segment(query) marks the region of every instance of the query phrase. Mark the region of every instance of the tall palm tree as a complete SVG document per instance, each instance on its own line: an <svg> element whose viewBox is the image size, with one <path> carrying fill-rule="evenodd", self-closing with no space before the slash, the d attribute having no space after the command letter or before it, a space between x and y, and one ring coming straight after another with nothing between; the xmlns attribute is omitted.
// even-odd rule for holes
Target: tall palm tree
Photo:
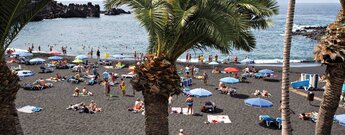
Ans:
<svg viewBox="0 0 345 135"><path fill-rule="evenodd" d="M253 29L267 28L271 22L266 18L278 13L278 8L277 3L273 0L178 0L106 0L105 5L107 9L111 7L126 4L130 6L134 11L136 17L148 32L149 38L148 55L145 56L144 63L139 66L135 69L137 76L132 81L133 88L138 91L142 91L144 97L145 109L145 130L147 135L165 135L169 134L168 114L168 99L169 95L180 93L180 77L177 73L175 64L178 57L190 48L199 49L213 48L219 50L223 53L228 53L231 48L239 49L249 51L255 47L255 39L249 29Z"/></svg>
<svg viewBox="0 0 345 135"><path fill-rule="evenodd" d="M341 93L342 85L345 79L345 30L344 26L345 22L344 14L345 16L344 10L345 4L344 0L340 0L342 11L340 11L337 17L337 21L333 23L328 25L325 34L321 39L319 43L316 47L314 51L314 56L315 60L318 60L322 62L322 64L326 65L325 78L326 76L326 87L321 104L319 110L317 124L316 122L315 134L318 135L331 134L331 131L333 122L333 118L336 111L339 105L340 97Z"/></svg>
<svg viewBox="0 0 345 135"><path fill-rule="evenodd" d="M19 89L20 88L18 84L19 78L8 68L6 64L4 55L6 50L17 35L20 31L30 20L34 15L38 12L48 3L53 0L37 0L33 2L30 0L1 0L0 3L0 77L0 133L4 133L6 134L13 135L17 133L16 126L20 126L19 123L17 113L15 107L14 101L16 97L16 94Z"/></svg>
<svg viewBox="0 0 345 135"><path fill-rule="evenodd" d="M291 135L292 133L291 123L290 118L289 99L289 80L290 62L290 58L291 42L292 32L293 22L295 7L295 0L289 0L288 5L288 7L285 30L284 48L283 53L283 64L282 83L282 88L281 105L282 125L282 135Z"/></svg>

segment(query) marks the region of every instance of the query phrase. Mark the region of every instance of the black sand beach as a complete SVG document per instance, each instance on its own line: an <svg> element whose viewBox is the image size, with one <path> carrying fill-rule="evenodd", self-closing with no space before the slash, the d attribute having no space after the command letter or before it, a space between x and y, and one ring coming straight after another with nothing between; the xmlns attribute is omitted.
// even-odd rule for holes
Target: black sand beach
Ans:
<svg viewBox="0 0 345 135"><path fill-rule="evenodd" d="M129 83L129 79L125 79L127 86L127 97L106 97L103 93L104 88L100 85L87 86L86 83L74 84L66 83L66 81L54 82L54 87L38 91L31 91L20 89L17 95L16 104L17 107L28 105L38 106L45 109L41 112L29 114L18 112L20 121L24 134L43 135L52 134L57 135L64 134L68 135L77 134L105 134L140 135L145 134L144 127L145 117L140 113L133 113L126 110L133 105L136 99L142 97L141 93L137 92L133 98L132 93L132 89ZM270 82L259 79L249 78L247 83L241 83L230 85L237 88L238 96L232 97L219 93L214 90L218 85L220 78L230 76L227 74L211 74L212 66L198 66L201 72L206 71L209 75L209 85L205 86L201 80L193 79L193 84L190 88L205 88L212 92L214 96L200 99L194 97L195 111L203 116L196 116L177 114L170 114L169 119L169 126L170 134L177 134L182 127L187 135L216 135L239 134L257 135L280 134L281 130L274 127L268 128L259 123L259 115L267 114L275 118L281 116L278 110L281 92L281 82ZM315 122L298 120L298 114L305 112L318 111L320 102L316 100L310 105L306 98L290 91L290 108L296 113L291 115L291 119L293 128L293 133L299 135L305 135L314 134ZM228 124L204 124L207 120L207 113L199 112L202 105L205 100L212 100L220 110L217 114L228 115L232 123ZM244 104L244 99L255 97L252 93L257 89L260 90L267 89L273 96L267 99L273 102L273 108L256 108L250 107ZM88 104L93 99L103 110L103 112L92 114L81 114L75 111L65 109L68 105L83 102ZM300 73L314 73L323 74L325 67L301 67L299 68L291 68L290 81L295 81L300 77ZM40 74L23 79L20 84L33 82L39 78L48 78L58 73L62 75L74 75L69 69L56 69L54 73ZM75 87L83 88L84 86L95 94L94 96L78 97L71 96ZM173 106L178 107L186 107L185 103L186 95L173 96ZM344 134L345 128L334 122L332 134L337 135ZM281 80L281 68L277 67L255 67L258 69L270 68L278 75L277 79ZM30 66L22 65L23 69L31 70L38 74L39 66ZM128 69L114 70L106 69L109 71L121 74L128 73ZM112 89L111 93L121 94L119 89L116 84ZM336 115L345 113L345 108L338 108ZM323 91L315 91L315 96L321 98ZM100 66L97 71L101 73L105 71L104 66ZM220 65L221 69L234 65ZM10 67L17 64L9 64ZM184 64L178 64L182 68ZM321 87L325 84L320 83ZM300 91L305 92L302 88Z"/></svg>

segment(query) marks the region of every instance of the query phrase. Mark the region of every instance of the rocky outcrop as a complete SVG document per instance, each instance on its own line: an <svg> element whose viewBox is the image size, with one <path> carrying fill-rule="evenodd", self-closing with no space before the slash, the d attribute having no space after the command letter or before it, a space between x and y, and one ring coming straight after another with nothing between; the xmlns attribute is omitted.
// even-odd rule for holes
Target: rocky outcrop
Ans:
<svg viewBox="0 0 345 135"><path fill-rule="evenodd" d="M128 11L126 12L125 10L118 8L113 8L110 10L105 12L104 14L107 15L116 15L125 14L129 14L132 12Z"/></svg>
<svg viewBox="0 0 345 135"><path fill-rule="evenodd" d="M298 35L305 36L308 38L309 38L319 41L323 35L325 35L326 26L320 26L314 27L311 26L307 27L303 27L300 29L295 30L292 34L294 35Z"/></svg>
<svg viewBox="0 0 345 135"><path fill-rule="evenodd" d="M44 19L64 18L70 18L75 17L79 18L94 17L100 17L100 6L96 4L97 5L93 5L90 1L86 4L75 4L63 5L62 3L58 3L55 1L53 1L53 2L49 4L32 19L32 21L40 21Z"/></svg>

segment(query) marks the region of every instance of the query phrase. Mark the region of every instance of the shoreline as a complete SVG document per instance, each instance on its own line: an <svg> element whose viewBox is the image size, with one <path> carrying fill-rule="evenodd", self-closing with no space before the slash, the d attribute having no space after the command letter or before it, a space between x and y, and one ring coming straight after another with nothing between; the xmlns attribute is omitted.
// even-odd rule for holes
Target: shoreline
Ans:
<svg viewBox="0 0 345 135"><path fill-rule="evenodd" d="M282 59L277 59L271 58L273 59L253 59L254 63L246 64L238 63L236 64L232 62L229 63L232 64L239 66L255 66L274 67L282 67ZM290 67L317 67L321 66L321 63L313 61L303 60L298 60L294 59L296 60L290 60ZM134 53L115 53L116 54L111 54L110 57L113 55L120 55L122 54L124 57L125 58L120 60L123 61L133 62L139 61L134 59ZM44 51L33 51L34 56L37 57L46 57L53 56L47 53L49 52ZM208 65L208 63L206 60L204 64L201 64L196 58L192 58L191 62L189 63L191 64L204 65ZM176 61L176 62L180 64L190 64L188 63L186 61L186 59L180 58ZM76 56L78 55L72 54L71 54L61 55L61 54L57 56L67 57L71 57L71 58ZM23 52L27 52L27 50L15 48L7 48L10 49L14 49L17 51ZM224 63L224 59L220 58L218 62L218 63L227 65ZM115 61L119 61L117 60L110 59L108 60ZM96 59L96 56L95 56L91 59ZM103 59L102 56L101 54L101 59ZM139 54L141 53L136 53Z"/></svg>

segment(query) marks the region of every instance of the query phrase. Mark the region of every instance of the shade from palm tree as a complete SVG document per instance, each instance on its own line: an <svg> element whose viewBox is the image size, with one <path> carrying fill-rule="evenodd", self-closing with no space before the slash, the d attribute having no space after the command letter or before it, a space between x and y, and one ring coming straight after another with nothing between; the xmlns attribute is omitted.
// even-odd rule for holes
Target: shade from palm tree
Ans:
<svg viewBox="0 0 345 135"><path fill-rule="evenodd" d="M155 135L165 135L169 134L168 113L168 99L169 95L181 93L180 82L180 78L176 70L175 62L179 56L189 49L205 49L209 48L219 50L223 53L228 53L231 48L247 51L251 51L255 46L255 39L250 29L263 29L268 27L272 23L266 18L278 13L277 3L273 0L258 0L254 1L250 0L174 0L106 0L106 9L110 9L111 7L126 4L132 8L136 17L148 33L149 37L148 55L144 57L145 62L137 66L135 70L137 76L131 81L134 89L142 92L144 96L145 108L145 128L146 134Z"/></svg>
<svg viewBox="0 0 345 135"><path fill-rule="evenodd" d="M4 59L4 55L6 50L15 38L20 31L30 20L34 15L38 12L47 4L53 0L36 0L32 2L29 0L1 0L0 3L0 77L0 134L8 134L10 135L17 134L17 129L20 130L20 125L15 107L14 101L18 90L20 86L18 84L19 79L17 75L9 70Z"/></svg>

